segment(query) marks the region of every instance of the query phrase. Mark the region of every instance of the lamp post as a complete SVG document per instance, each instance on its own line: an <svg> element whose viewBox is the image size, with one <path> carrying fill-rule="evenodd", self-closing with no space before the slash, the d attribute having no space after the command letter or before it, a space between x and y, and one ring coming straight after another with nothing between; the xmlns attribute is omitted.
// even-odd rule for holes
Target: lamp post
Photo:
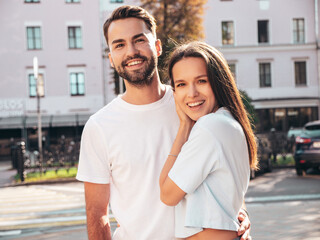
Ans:
<svg viewBox="0 0 320 240"><path fill-rule="evenodd" d="M38 71L39 67L38 65L38 61L37 57L34 57L33 60L33 65L34 77L36 82L37 102L37 108L38 128L38 145L39 157L40 173L42 176L43 153L42 148L42 124L41 120L40 103L40 97L43 96L43 81L42 76L39 76Z"/></svg>

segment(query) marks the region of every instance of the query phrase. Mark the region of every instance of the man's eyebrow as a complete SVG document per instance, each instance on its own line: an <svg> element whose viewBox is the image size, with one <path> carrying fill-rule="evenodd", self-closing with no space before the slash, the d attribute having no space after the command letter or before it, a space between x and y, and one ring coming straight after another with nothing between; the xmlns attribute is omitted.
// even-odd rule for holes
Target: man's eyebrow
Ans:
<svg viewBox="0 0 320 240"><path fill-rule="evenodd" d="M111 42L112 45L120 42L124 42L126 40L122 39L116 39Z"/></svg>
<svg viewBox="0 0 320 240"><path fill-rule="evenodd" d="M126 41L123 39L116 39L111 42L112 45L118 43ZM144 33L140 33L135 35L132 37L133 40L143 36L145 36L145 34Z"/></svg>
<svg viewBox="0 0 320 240"><path fill-rule="evenodd" d="M134 35L132 39L135 39L141 37L141 36L145 36L145 34L144 33L140 33L135 35Z"/></svg>

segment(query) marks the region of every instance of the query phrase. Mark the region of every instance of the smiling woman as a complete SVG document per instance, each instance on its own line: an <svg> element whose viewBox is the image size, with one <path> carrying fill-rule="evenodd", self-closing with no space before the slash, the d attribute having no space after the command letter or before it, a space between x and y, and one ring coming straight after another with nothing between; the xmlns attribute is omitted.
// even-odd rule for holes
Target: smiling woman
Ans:
<svg viewBox="0 0 320 240"><path fill-rule="evenodd" d="M213 92L210 86L210 83L207 75L207 71L205 62L202 58L188 57L190 58L185 58L175 64L172 69L174 82L175 94L175 99L180 108L193 120L196 121L202 116L216 111L218 106Z"/></svg>
<svg viewBox="0 0 320 240"><path fill-rule="evenodd" d="M159 179L161 194L161 199L166 205L176 206L175 217L176 221L175 228L176 237L190 240L195 239L199 240L204 239L239 239L237 232L239 228L238 214L243 203L245 194L249 183L250 167L255 168L257 163L256 156L257 152L255 139L244 107L237 88L229 68L221 53L214 48L202 42L194 42L178 47L171 55L168 66L169 74L176 104L176 108L180 121L180 126L169 155L163 168Z"/></svg>

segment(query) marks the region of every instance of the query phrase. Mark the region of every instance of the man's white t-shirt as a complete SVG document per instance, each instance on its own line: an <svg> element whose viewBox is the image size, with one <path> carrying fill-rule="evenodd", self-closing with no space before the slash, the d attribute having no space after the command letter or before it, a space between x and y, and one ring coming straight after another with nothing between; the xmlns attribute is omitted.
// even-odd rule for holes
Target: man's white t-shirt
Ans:
<svg viewBox="0 0 320 240"><path fill-rule="evenodd" d="M110 205L113 213L120 226L114 234L113 239L118 240L169 240L174 239L174 208L166 206L160 200L159 176L178 130L179 122L175 109L173 94L170 86L166 86L166 93L159 101L145 105L135 105L127 103L120 96L90 117L83 130L81 144L80 157L77 178L79 180L93 183L106 184L110 183Z"/></svg>
<svg viewBox="0 0 320 240"><path fill-rule="evenodd" d="M248 188L250 172L248 149L245 135L241 126L232 116L230 112L224 108L220 108L214 113L209 114L202 117L197 121L192 129L188 140L183 146L175 163L169 173L169 177L187 194L177 205L175 211L175 233L176 237L183 238L193 235L199 232L204 228L220 229L225 230L237 231L239 225L237 217L244 200L244 196Z"/></svg>

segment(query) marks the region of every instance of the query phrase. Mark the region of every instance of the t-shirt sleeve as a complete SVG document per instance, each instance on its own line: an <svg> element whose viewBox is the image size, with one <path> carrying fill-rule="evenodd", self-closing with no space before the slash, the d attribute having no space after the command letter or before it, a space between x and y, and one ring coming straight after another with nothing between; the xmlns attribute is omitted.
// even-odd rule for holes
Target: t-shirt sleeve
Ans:
<svg viewBox="0 0 320 240"><path fill-rule="evenodd" d="M79 159L78 172L76 178L81 181L96 183L101 184L106 184L110 182L110 167L108 162L107 151L107 147L106 142L102 135L100 127L90 118L86 124L83 131L81 139L80 154Z"/></svg>
<svg viewBox="0 0 320 240"><path fill-rule="evenodd" d="M188 141L184 144L179 154L175 163L170 171L168 175L173 182L180 188L185 192L190 194L199 186L210 173L216 170L219 166L219 159L221 148L219 142L215 139L213 135L205 129L199 126L195 126L192 130L189 137Z"/></svg>

